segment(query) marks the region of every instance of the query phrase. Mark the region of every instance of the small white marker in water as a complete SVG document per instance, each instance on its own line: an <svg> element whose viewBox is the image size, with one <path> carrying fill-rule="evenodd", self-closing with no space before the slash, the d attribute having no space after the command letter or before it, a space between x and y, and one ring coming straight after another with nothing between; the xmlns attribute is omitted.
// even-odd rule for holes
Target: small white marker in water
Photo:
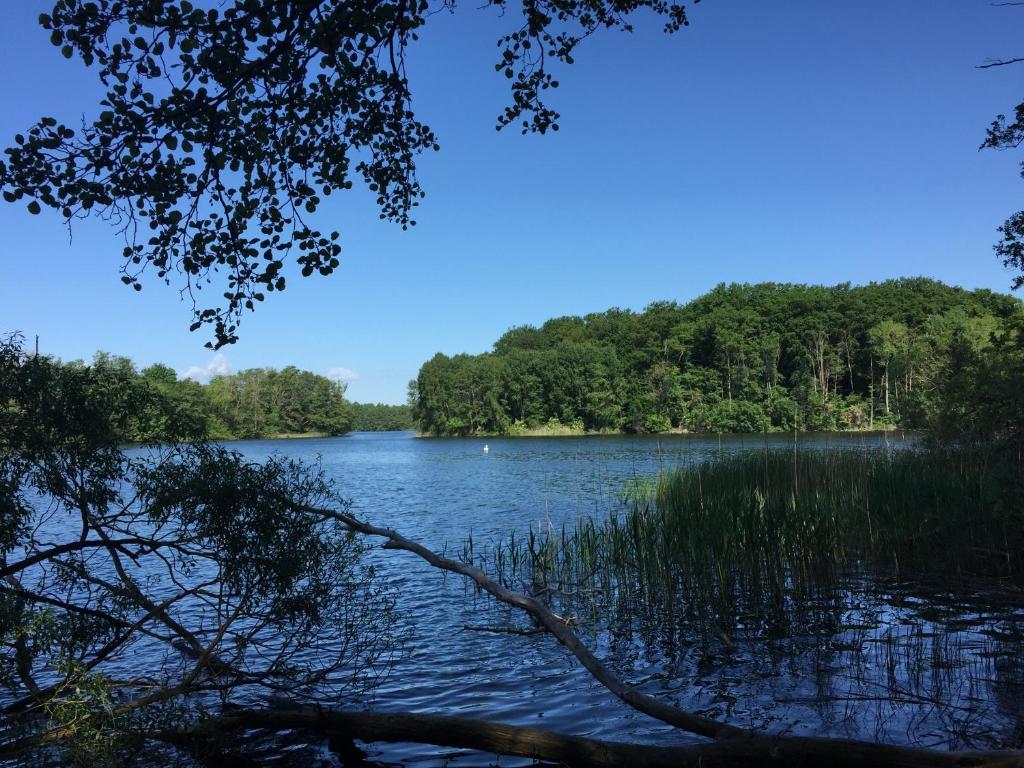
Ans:
<svg viewBox="0 0 1024 768"><path fill-rule="evenodd" d="M483 453L487 454L488 452L489 454L489 445L485 444L483 448Z"/></svg>

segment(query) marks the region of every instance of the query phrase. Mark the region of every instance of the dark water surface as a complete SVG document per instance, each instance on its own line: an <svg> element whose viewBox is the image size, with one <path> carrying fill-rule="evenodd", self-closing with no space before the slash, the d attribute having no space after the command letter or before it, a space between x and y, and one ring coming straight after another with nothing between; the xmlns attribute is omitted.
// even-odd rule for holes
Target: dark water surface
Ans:
<svg viewBox="0 0 1024 768"><path fill-rule="evenodd" d="M588 641L625 679L645 691L735 723L781 732L848 736L952 748L1018 745L1024 730L1021 705L1023 605L1011 595L982 584L976 594L938 592L923 596L923 586L880 579L851 584L824 643L820 637L713 654L695 647L666 646L655 634L584 633ZM419 440L410 433L356 433L339 439L235 442L231 447L256 460L274 453L321 463L359 517L394 528L437 550L460 551L468 533L476 543L500 541L514 531L573 523L579 517L603 518L621 506L620 495L626 482L724 451L793 447L793 436L705 437L684 436ZM407 646L372 702L375 709L471 716L601 738L670 745L693 739L623 706L579 668L570 655L547 635L524 637L466 631L463 626L510 624L508 611L472 591L460 578L435 571L409 553L381 552L373 555L399 594L399 610L409 629ZM372 758L388 765L515 765L517 761L419 746L370 746ZM902 435L802 435L800 446L860 450L907 444Z"/></svg>

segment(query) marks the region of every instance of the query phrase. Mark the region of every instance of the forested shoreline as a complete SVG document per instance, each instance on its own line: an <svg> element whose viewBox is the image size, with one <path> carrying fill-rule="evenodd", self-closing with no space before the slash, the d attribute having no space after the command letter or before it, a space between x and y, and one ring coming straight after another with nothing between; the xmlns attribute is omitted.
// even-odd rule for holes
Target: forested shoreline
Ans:
<svg viewBox="0 0 1024 768"><path fill-rule="evenodd" d="M170 430L191 440L230 440L343 435L353 431L380 431L412 428L409 406L352 403L345 398L345 384L296 367L247 369L236 373L215 376L207 383L179 377L171 367L159 363L140 369L128 358L99 351L89 364L78 361L55 364L72 374L86 386L124 393L125 402L138 406L110 416L116 431L125 442L144 443L158 440Z"/></svg>
<svg viewBox="0 0 1024 768"><path fill-rule="evenodd" d="M618 309L576 317L553 318L539 328L524 325L507 331L487 354L447 356L439 353L422 366L409 394L417 424L423 434L451 436L506 434L605 432L743 432L909 428L984 436L1019 427L1023 310L1019 299L987 290L970 291L921 277L864 285L723 284L685 305L658 301L639 313Z"/></svg>
<svg viewBox="0 0 1024 768"><path fill-rule="evenodd" d="M395 405L380 403L356 403L351 403L352 423L351 431L407 431L415 429L411 406L406 404L400 405Z"/></svg>

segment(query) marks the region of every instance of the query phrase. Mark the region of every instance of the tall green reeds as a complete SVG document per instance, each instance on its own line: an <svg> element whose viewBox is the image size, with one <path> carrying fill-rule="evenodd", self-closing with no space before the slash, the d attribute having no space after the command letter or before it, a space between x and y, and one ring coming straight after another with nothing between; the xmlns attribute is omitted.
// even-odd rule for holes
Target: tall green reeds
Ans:
<svg viewBox="0 0 1024 768"><path fill-rule="evenodd" d="M1024 573L1024 478L1016 459L972 451L898 449L891 451L764 450L727 455L666 472L652 482L633 482L625 489L622 508L603 521L582 520L570 529L534 531L493 551L491 561L505 582L518 578L549 594L572 594L578 611L583 595L594 611L659 612L697 621L707 631L720 633L723 626L759 624L767 633L785 633L797 613L801 624L834 621L837 591L845 580L863 573L1014 576Z"/></svg>
<svg viewBox="0 0 1024 768"><path fill-rule="evenodd" d="M1019 734L1001 709L1024 691L1024 623L1019 594L990 579L1024 579L1024 475L1017 457L973 450L774 450L719 456L627 484L618 509L605 519L585 519L562 529L547 526L483 551L479 546L463 553L513 586L550 601L557 612L601 634L596 643L628 676L642 657L646 669L683 684L701 707L714 705L698 691L724 691L748 711L788 720L792 686L799 680L814 680L813 708L826 719L851 717L879 730L875 738L894 736L884 729L897 727L913 740L946 732L951 746L1019 744ZM778 691L767 679L781 677Z"/></svg>

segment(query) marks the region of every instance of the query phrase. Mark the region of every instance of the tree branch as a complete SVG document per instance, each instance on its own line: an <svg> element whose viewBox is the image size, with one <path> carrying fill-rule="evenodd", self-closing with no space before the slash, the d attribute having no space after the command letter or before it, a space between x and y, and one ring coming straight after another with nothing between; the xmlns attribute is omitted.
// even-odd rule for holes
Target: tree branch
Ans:
<svg viewBox="0 0 1024 768"><path fill-rule="evenodd" d="M1016 58L1007 59L993 60L976 66L976 68L983 69L1010 65L1017 63L1024 62L1024 57L1014 57Z"/></svg>
<svg viewBox="0 0 1024 768"><path fill-rule="evenodd" d="M387 538L384 548L405 550L417 555L436 568L466 576L498 600L528 613L549 633L561 642L597 680L622 701L639 711L661 721L698 735L714 738L744 733L741 729L700 716L667 704L624 683L601 662L579 639L566 623L545 605L536 599L503 587L478 568L440 556L423 546L390 529L377 527L359 520L345 513L334 510L307 508L312 512L337 520L352 530L368 535Z"/></svg>
<svg viewBox="0 0 1024 768"><path fill-rule="evenodd" d="M190 726L156 734L152 737L180 746L200 744L224 732L260 729L276 731L302 729L326 736L370 742L409 742L470 749L560 763L581 768L612 768L618 766L655 768L748 768L753 765L774 768L828 765L832 768L925 768L1007 768L1024 766L1024 752L941 752L837 739L745 735L716 742L674 747L662 747L601 740L562 734L542 728L515 726L469 718L408 713L344 712L314 708L289 710L265 710L243 709Z"/></svg>

